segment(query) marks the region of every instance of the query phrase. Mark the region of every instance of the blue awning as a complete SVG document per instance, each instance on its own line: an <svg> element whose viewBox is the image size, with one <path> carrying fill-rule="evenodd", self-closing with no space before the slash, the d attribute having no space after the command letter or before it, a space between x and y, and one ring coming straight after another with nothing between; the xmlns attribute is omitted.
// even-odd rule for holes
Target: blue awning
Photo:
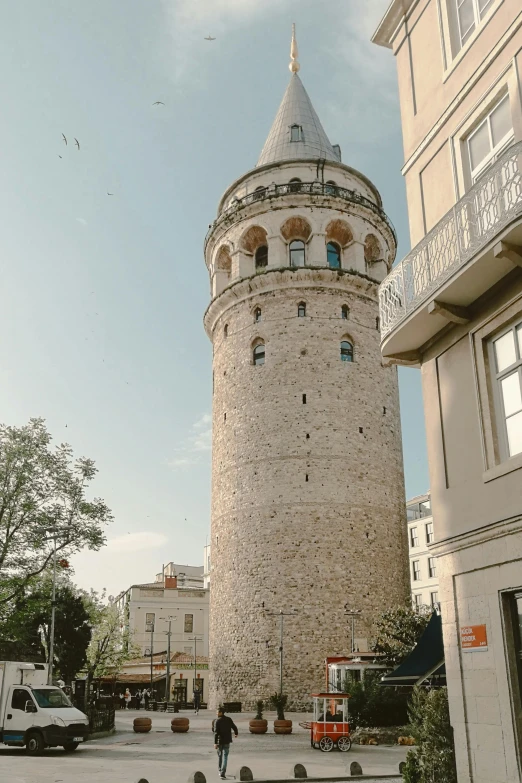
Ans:
<svg viewBox="0 0 522 783"><path fill-rule="evenodd" d="M446 685L446 677L442 631L442 623L441 616L434 612L431 617L427 626L413 651L408 656L393 672L384 676L381 680L381 685L408 686L418 685L428 680L434 684L441 685Z"/></svg>

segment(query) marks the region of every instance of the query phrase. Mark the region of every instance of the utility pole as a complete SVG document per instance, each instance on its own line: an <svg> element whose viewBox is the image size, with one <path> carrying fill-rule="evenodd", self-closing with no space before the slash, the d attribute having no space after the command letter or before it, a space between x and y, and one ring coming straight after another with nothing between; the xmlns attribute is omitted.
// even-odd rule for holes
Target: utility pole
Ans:
<svg viewBox="0 0 522 783"><path fill-rule="evenodd" d="M59 533L67 534L71 528L66 527L52 526L39 528L39 531L47 534L49 538L53 540L53 570L52 587L51 610L51 616L49 642L49 658L47 684L52 685L54 665L54 648L55 626L56 600L56 566L57 540Z"/></svg>
<svg viewBox="0 0 522 783"><path fill-rule="evenodd" d="M351 653L353 654L355 651L355 618L359 616L362 612L362 610L353 609L349 609L347 604L345 604L345 616L351 617Z"/></svg>
<svg viewBox="0 0 522 783"><path fill-rule="evenodd" d="M170 703L170 678L171 648L171 637L172 633L171 628L172 620L178 617L172 616L158 618L160 619L168 621L167 644L167 656L166 679L166 701Z"/></svg>
<svg viewBox="0 0 522 783"><path fill-rule="evenodd" d="M284 616L294 616L298 613L296 611L288 612L284 612L282 609L278 612L265 612L269 616L279 616L280 620L280 644L279 648L280 656L280 672L279 674L280 684L279 692L281 696L283 693L283 677L284 655L283 645L284 629Z"/></svg>
<svg viewBox="0 0 522 783"><path fill-rule="evenodd" d="M154 622L151 622L151 638L150 655L151 659L150 668L150 679L151 699L153 696L153 657L154 651L153 646Z"/></svg>
<svg viewBox="0 0 522 783"><path fill-rule="evenodd" d="M196 687L197 673L197 641L202 641L202 637L194 635L193 637L189 637L188 641L194 641L194 680L193 689L197 688Z"/></svg>

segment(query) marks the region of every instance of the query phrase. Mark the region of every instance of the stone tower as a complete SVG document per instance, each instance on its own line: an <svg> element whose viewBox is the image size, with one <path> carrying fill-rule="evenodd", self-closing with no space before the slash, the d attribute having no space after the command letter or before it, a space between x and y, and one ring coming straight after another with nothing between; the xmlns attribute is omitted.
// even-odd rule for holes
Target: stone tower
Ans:
<svg viewBox="0 0 522 783"><path fill-rule="evenodd" d="M294 707L309 705L311 693L325 687L325 656L350 651L351 635L345 605L362 612L357 616L355 649L366 650L376 616L386 608L406 601L409 591L397 367L383 366L379 349L378 284L390 269L396 253L396 238L375 186L363 175L341 161L340 149L330 143L299 77L296 45L293 37L290 82L256 167L234 182L221 199L217 218L206 236L205 255L211 283L211 302L203 319L213 347L212 565L210 625L210 704L240 700L247 708L279 688L279 610L297 613L284 619L284 689Z"/></svg>

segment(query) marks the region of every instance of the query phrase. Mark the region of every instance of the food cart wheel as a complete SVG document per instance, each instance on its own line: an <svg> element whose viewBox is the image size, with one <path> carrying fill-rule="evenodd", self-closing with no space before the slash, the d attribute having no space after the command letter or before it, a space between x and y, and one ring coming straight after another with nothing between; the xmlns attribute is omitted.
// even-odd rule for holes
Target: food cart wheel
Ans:
<svg viewBox="0 0 522 783"><path fill-rule="evenodd" d="M322 752L329 752L333 749L334 745L334 744L333 740L329 737L327 736L323 736L319 742L319 746Z"/></svg>
<svg viewBox="0 0 522 783"><path fill-rule="evenodd" d="M350 738L346 736L342 736L344 737L340 737L337 743L338 749L343 752L347 752L351 749L351 745L352 743Z"/></svg>

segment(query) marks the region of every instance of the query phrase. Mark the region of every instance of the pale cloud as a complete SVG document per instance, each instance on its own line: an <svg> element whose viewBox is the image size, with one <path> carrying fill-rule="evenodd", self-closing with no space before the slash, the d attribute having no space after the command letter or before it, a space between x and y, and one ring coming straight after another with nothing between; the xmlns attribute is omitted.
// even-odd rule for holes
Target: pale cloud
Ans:
<svg viewBox="0 0 522 783"><path fill-rule="evenodd" d="M77 216L76 221L80 223L81 225L86 226L88 225L87 221L84 218L78 217Z"/></svg>
<svg viewBox="0 0 522 783"><path fill-rule="evenodd" d="M138 552L147 549L156 549L160 548L166 544L168 540L166 536L162 534L148 531L139 531L109 539L106 546L106 550L121 552Z"/></svg>
<svg viewBox="0 0 522 783"><path fill-rule="evenodd" d="M210 414L204 413L192 426L190 432L183 444L177 451L177 455L168 460L168 465L175 469L197 464L201 461L202 456L206 453L210 452L212 447L212 418Z"/></svg>
<svg viewBox="0 0 522 783"><path fill-rule="evenodd" d="M217 38L216 42L206 42L210 46L220 46L219 42L220 36L234 28L241 27L259 15L269 13L271 8L277 6L281 0L218 0L161 0L164 13L173 41L172 53L174 58L174 80L179 83L189 75L192 87L199 77L199 71L194 66L195 48L196 42L201 43L206 35Z"/></svg>

